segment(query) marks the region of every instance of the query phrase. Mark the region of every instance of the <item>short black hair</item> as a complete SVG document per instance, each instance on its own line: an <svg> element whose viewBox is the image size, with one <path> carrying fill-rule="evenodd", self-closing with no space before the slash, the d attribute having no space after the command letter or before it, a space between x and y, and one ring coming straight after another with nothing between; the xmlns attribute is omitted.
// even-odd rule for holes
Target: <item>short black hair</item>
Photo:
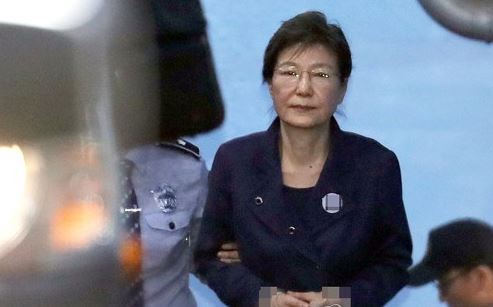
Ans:
<svg viewBox="0 0 493 307"><path fill-rule="evenodd" d="M336 54L340 76L340 80L344 82L349 78L352 68L352 61L350 48L344 34L338 25L328 23L324 14L318 11L309 11L297 15L289 20L283 22L280 28L274 33L267 46L264 55L264 60L262 74L264 82L271 82L279 54L287 48L298 45L301 48L312 46L316 44L320 44L332 51Z"/></svg>

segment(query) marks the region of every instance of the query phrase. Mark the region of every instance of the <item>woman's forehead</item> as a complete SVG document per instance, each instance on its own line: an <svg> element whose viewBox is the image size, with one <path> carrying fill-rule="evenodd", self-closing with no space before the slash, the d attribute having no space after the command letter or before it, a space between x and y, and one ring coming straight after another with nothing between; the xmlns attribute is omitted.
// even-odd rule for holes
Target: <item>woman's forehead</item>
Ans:
<svg viewBox="0 0 493 307"><path fill-rule="evenodd" d="M321 44L308 45L308 46L298 44L298 45L291 46L284 49L280 52L277 61L277 65L281 65L285 64L290 65L297 65L302 64L312 66L332 66L337 67L337 56L333 51Z"/></svg>

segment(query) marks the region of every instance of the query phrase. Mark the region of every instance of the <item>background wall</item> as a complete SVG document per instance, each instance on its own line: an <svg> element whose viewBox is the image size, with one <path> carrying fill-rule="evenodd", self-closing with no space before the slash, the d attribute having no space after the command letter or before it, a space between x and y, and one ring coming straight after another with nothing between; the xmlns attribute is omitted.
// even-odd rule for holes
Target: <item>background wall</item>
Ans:
<svg viewBox="0 0 493 307"><path fill-rule="evenodd" d="M267 42L282 21L306 10L320 10L343 28L352 48L354 68L343 108L346 117L338 117L341 127L376 139L396 152L401 164L404 199L414 243L413 259L416 263L424 255L428 233L431 228L455 218L468 216L481 218L493 224L492 199L493 141L493 46L463 38L446 30L437 24L426 14L417 1L309 0L248 0L240 1L202 0L209 26L209 36L226 107L226 121L219 130L191 140L199 145L209 166L219 145L232 138L266 128L274 117L266 85L261 84L261 70L263 54ZM388 306L439 306L437 292L432 285L420 288L404 288ZM192 286L200 306L221 306L212 292L193 278Z"/></svg>

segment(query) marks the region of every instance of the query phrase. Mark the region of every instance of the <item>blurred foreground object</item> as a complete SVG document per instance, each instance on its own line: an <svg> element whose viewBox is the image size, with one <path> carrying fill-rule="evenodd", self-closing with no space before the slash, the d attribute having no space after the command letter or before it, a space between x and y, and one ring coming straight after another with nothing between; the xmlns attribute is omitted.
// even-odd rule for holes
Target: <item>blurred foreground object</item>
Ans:
<svg viewBox="0 0 493 307"><path fill-rule="evenodd" d="M0 22L0 207L2 211L0 246L0 306L107 306L119 301L119 266L114 253L118 238L113 206L115 195L112 157L115 151L114 145L104 142L107 114L98 114L93 108L110 102L90 90L91 86L84 79L84 70L88 65L74 33L21 26ZM94 79L101 76L99 71L94 71Z"/></svg>
<svg viewBox="0 0 493 307"><path fill-rule="evenodd" d="M84 139L75 140L70 135L33 140L19 140L18 145L0 146L0 207L3 213L0 223L0 306L98 306L109 305L118 301L119 278L120 272L114 253L117 236L113 215L111 181L110 172L103 167L104 155L101 145Z"/></svg>
<svg viewBox="0 0 493 307"><path fill-rule="evenodd" d="M218 127L222 123L224 116L223 106L206 32L206 21L199 0L150 0L157 26L156 30L159 52L160 91L164 107L161 111L161 129L160 140L174 140L180 137L192 135L201 132L206 132Z"/></svg>
<svg viewBox="0 0 493 307"><path fill-rule="evenodd" d="M418 0L427 13L440 24L449 30L463 36L474 39L485 41L490 44L493 40L493 1L489 0Z"/></svg>
<svg viewBox="0 0 493 307"><path fill-rule="evenodd" d="M0 2L0 207L3 212L0 224L0 306L112 306L121 304L123 276L119 260L121 235L118 222L118 210L122 192L118 187L118 159L123 150L158 140L164 136L181 133L179 124L169 132L162 116L167 113L168 91L162 91L162 65L171 65L161 57L167 47L156 38L161 26L156 21L156 1L130 0L84 0L62 1L48 0L39 5L34 1L12 1ZM208 112L219 115L194 122L191 129L189 123L180 123L188 134L203 132L220 124L224 114L209 52L203 51L195 61L209 68L182 87L181 98L194 97L194 103L181 108L182 118L195 118L194 105L201 104ZM202 28L200 49L208 50L207 39ZM131 266L135 261L126 252L123 264ZM194 89L194 84L207 84L200 92ZM38 19L32 16L52 16Z"/></svg>

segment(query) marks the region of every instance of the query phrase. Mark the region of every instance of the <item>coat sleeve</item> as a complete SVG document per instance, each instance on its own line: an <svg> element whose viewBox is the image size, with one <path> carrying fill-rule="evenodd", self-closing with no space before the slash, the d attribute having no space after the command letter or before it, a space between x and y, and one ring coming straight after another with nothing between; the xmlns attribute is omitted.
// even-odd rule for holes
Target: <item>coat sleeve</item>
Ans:
<svg viewBox="0 0 493 307"><path fill-rule="evenodd" d="M411 263L412 243L405 211L402 199L402 187L400 170L398 160L394 153L390 153L384 160L379 176L377 189L379 205L375 223L377 230L378 243L374 247L374 251L372 265L357 275L351 283L352 306L382 306L392 298L408 281L407 269Z"/></svg>
<svg viewBox="0 0 493 307"><path fill-rule="evenodd" d="M195 258L198 274L204 277L209 287L214 290L220 299L229 306L256 306L258 303L261 280L250 271L241 263L229 264L221 263L216 256L222 243L235 241L231 197L232 190L230 173L231 169L228 162L226 150L221 146L217 152L209 178L209 191L202 221L199 239L195 253Z"/></svg>

